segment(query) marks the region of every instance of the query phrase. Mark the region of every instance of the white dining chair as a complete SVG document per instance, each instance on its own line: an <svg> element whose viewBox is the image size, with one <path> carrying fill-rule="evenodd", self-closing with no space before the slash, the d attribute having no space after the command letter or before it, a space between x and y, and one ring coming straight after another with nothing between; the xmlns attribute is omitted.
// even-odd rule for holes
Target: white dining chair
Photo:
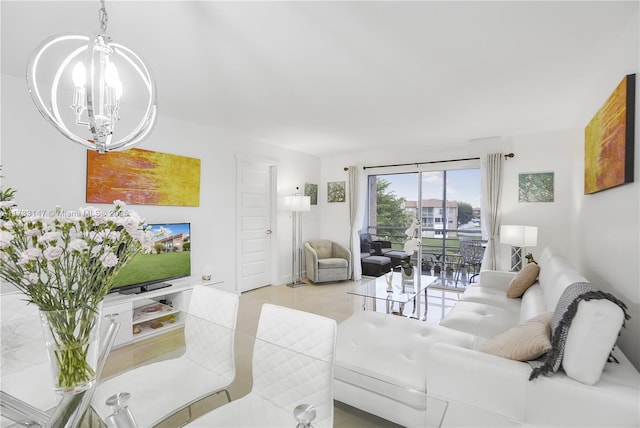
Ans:
<svg viewBox="0 0 640 428"><path fill-rule="evenodd" d="M129 393L130 397L127 404L139 428L151 427L187 407L190 421L192 404L213 394L225 392L229 402L231 398L227 389L235 377L235 358L234 354L235 332L239 301L238 295L216 289L210 286L197 285L193 289L186 316L184 329L185 349L184 353L178 357L156 362L133 369L103 381L97 387L92 402L92 407L104 422L113 413L113 409L106 403L108 398L116 394Z"/></svg>
<svg viewBox="0 0 640 428"><path fill-rule="evenodd" d="M335 320L310 313L270 304L264 304L261 311L252 357L253 383L251 391L245 396L215 409L190 423L187 427L295 427L297 422L294 416L294 410L301 405L310 405L315 408L316 416L312 423L315 428L329 428L333 426L333 366L337 326Z"/></svg>

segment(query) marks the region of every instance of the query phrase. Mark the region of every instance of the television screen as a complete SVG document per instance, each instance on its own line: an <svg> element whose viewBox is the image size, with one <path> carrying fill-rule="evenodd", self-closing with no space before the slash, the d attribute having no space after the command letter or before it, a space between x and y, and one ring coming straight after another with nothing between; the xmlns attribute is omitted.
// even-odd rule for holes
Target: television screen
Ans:
<svg viewBox="0 0 640 428"><path fill-rule="evenodd" d="M156 237L156 241L150 254L137 254L115 277L111 292L124 292L129 289L133 292L148 291L145 286L173 279L189 276L191 272L190 261L190 223L167 223L163 224L148 224Z"/></svg>

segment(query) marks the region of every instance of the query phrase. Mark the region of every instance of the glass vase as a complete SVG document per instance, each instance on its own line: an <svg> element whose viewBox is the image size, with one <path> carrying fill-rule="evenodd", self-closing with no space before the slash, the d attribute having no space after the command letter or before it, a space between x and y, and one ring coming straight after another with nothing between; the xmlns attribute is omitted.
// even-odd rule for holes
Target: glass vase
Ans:
<svg viewBox="0 0 640 428"><path fill-rule="evenodd" d="M100 345L99 336L102 313L101 303L97 308L85 307L61 310L45 311L40 311L45 341L54 381L54 390L59 394L75 394L91 387L96 381L96 372Z"/></svg>

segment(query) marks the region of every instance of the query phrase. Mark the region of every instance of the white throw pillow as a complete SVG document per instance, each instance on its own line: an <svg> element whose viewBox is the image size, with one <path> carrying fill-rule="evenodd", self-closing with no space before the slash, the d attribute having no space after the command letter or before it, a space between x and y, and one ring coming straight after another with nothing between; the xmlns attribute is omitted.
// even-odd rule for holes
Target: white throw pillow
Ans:
<svg viewBox="0 0 640 428"><path fill-rule="evenodd" d="M568 331L562 363L562 367L568 376L578 381L589 385L593 385L598 382L609 355L616 342L624 320L624 313L619 306L608 300L599 300L581 301L578 305L577 312Z"/></svg>

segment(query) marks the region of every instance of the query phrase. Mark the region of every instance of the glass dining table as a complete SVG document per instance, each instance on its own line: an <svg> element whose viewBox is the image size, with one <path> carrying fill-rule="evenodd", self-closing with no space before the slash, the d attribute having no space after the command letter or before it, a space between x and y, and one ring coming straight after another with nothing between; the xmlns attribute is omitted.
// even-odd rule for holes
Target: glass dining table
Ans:
<svg viewBox="0 0 640 428"><path fill-rule="evenodd" d="M23 313L2 313L1 332L0 427L65 427L136 428L181 426L201 415L249 393L253 385L253 352L259 348L261 354L303 365L328 366L328 363L255 337L255 333L226 328L190 314L185 314L185 326L162 335L106 352L96 386L79 394L60 396L53 392L53 381L45 347L37 309L25 305ZM293 400L286 408L277 403L267 404L271 409L265 416L265 426L296 426L298 418L304 418L308 407L317 403L297 403ZM104 331L105 343L117 332L117 321L106 318Z"/></svg>

